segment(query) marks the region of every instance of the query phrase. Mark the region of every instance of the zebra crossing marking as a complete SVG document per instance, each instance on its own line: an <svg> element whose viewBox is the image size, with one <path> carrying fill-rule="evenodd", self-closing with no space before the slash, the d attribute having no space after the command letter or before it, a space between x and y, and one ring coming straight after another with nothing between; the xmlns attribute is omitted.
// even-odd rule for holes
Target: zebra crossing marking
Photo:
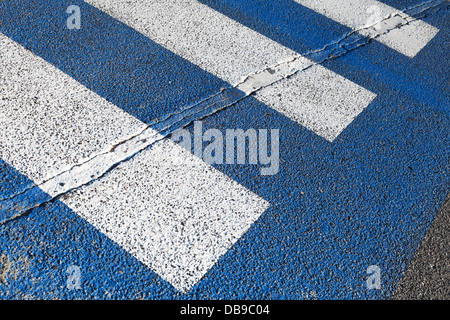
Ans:
<svg viewBox="0 0 450 320"><path fill-rule="evenodd" d="M344 25L347 26L365 36L376 37L376 40L397 51L411 58L415 57L437 33L439 30L435 27L423 21L415 19L403 12L376 0L362 0L358 1L348 0L294 0L294 1ZM385 29L396 25L403 25L400 27L385 33ZM368 29L367 26L373 26Z"/></svg>

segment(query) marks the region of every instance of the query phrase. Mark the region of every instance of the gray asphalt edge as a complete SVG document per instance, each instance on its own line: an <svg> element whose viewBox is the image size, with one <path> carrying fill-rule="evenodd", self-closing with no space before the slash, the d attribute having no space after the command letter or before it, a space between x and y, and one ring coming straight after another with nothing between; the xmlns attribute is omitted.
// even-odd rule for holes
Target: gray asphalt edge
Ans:
<svg viewBox="0 0 450 320"><path fill-rule="evenodd" d="M415 254L397 287L395 292L392 297L393 300L450 300L450 193L436 216L432 224L419 248Z"/></svg>

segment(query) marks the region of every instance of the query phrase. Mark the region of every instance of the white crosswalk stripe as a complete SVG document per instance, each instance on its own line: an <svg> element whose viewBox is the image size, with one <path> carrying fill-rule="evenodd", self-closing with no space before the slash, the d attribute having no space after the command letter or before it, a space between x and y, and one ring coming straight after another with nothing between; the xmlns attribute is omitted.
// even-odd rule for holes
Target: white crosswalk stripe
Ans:
<svg viewBox="0 0 450 320"><path fill-rule="evenodd" d="M257 92L255 97L262 102L280 112L331 142L359 115L377 95L343 77L319 65L313 66L289 78L266 87Z"/></svg>
<svg viewBox="0 0 450 320"><path fill-rule="evenodd" d="M438 33L438 29L420 20L416 20L394 8L387 5L379 1L373 0L293 0L298 3L342 24L354 30L358 30L364 36L376 37L376 40L401 53L409 57L413 57ZM405 24L400 28L396 29L384 34L386 27L398 25L399 24ZM372 25L377 28L363 28ZM376 23L384 19L383 23Z"/></svg>
<svg viewBox="0 0 450 320"><path fill-rule="evenodd" d="M119 166L106 177L76 191L64 202L109 237L118 243L138 259L147 265L182 292L188 291L247 230L269 206L267 202L179 146L170 140L163 140ZM184 157L183 165L173 165L172 160Z"/></svg>
<svg viewBox="0 0 450 320"><path fill-rule="evenodd" d="M268 66L275 64L281 59L294 54L292 50L279 45L275 42L208 7L195 0L179 0L157 1L147 0L141 1L87 0L86 2L94 6L145 35L152 40L203 69L232 84L238 83L242 76L264 69Z"/></svg>
<svg viewBox="0 0 450 320"><path fill-rule="evenodd" d="M0 33L0 86L1 90L0 111L0 157L34 181L39 184L81 162L126 138L133 135L143 127L142 123L119 108L108 102L74 80L44 60L39 58Z"/></svg>
<svg viewBox="0 0 450 320"><path fill-rule="evenodd" d="M140 32L161 45L211 73L232 84L236 84L247 75L257 73L271 66L276 66L281 61L285 61L298 54L249 28L194 0L172 0L163 2L147 0L130 2L123 0L87 0L88 3L100 9ZM322 103L319 99L314 102L318 111L327 113L331 116L317 122L317 112L312 110L310 98L303 94L298 94L295 98L295 103L286 107L287 101L284 99L278 100L274 97L267 97L268 91L259 95L262 101L271 101L270 106L327 139L331 141L373 100L374 94L349 80L344 81L337 75L318 64L314 72L330 75L326 85L317 84L328 90L329 98ZM283 91L296 94L302 91L305 84L300 81L285 81L283 87ZM346 96L357 96L358 104L354 107L347 104ZM301 64L310 63L308 59L299 57ZM289 97L282 92L281 97Z"/></svg>
<svg viewBox="0 0 450 320"><path fill-rule="evenodd" d="M90 185L63 197L63 202L181 291L185 291L192 287L269 206L267 202L169 140L162 140L118 167L112 173ZM54 67L4 36L0 33L0 53L2 66L0 73L2 96L0 103L0 157L8 163L37 183L45 182L39 187L52 196L56 196L92 180L91 174L97 174L98 169L105 170L117 161L125 159L131 151L106 152L114 143L128 138L143 129L145 125L89 90ZM84 162L77 170L52 178L75 164ZM173 165L171 160L183 158L182 165Z"/></svg>

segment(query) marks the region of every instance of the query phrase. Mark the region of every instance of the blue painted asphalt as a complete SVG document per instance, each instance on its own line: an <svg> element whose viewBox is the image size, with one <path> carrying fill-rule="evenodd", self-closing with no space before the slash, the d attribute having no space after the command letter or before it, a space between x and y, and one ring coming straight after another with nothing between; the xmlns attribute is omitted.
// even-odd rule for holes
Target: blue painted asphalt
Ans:
<svg viewBox="0 0 450 320"><path fill-rule="evenodd" d="M386 298L391 295L449 190L449 118L448 57L449 26L448 11L440 10L422 19L441 30L434 39L412 60L375 41L337 59L326 61L324 66L377 94L376 98L332 144L251 97L203 119L204 129L251 128L280 128L280 173L274 176L261 176L257 166L215 165L219 170L270 202L271 206L240 240L234 245L189 293L183 295L57 200L32 211L25 216L0 226L0 252L9 259L2 259L2 270L8 265L10 276L0 282L0 298L145 298L149 299L208 298L300 299L309 298ZM172 112L181 110L229 85L161 47L116 20L80 1L11 1L0 4L0 31L144 122L149 123ZM274 1L253 11L255 1L203 1L215 9L300 53L316 49L346 33L346 28L290 1ZM30 185L30 180L0 161L0 196L4 199ZM86 21L80 33L69 33L57 24L64 24L66 16L60 15L70 3L81 5ZM377 265L381 268L382 290L367 290L365 281L369 265ZM68 290L66 268L71 265L81 266L82 290ZM276 21L284 5L306 20L289 17ZM402 7L415 1L386 1L391 6Z"/></svg>

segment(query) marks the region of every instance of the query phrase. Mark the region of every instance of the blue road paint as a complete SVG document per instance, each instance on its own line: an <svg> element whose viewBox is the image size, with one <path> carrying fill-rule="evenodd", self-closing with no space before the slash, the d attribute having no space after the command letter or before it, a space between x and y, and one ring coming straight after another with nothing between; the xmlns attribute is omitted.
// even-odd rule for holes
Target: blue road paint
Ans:
<svg viewBox="0 0 450 320"><path fill-rule="evenodd" d="M3 201L33 186L33 182L2 160L0 158L0 179L1 183L0 188L0 200Z"/></svg>
<svg viewBox="0 0 450 320"><path fill-rule="evenodd" d="M5 222L34 207L38 204L50 200L51 197L38 188L34 186L34 183L25 176L0 159L0 224Z"/></svg>
<svg viewBox="0 0 450 320"><path fill-rule="evenodd" d="M386 87L385 97L380 97L356 119L332 145L256 102L249 99L207 120L203 126L216 128L239 127L245 128L280 127L280 175L264 178L258 177L257 168L249 166L246 170L228 166L218 167L225 173L271 203L271 207L251 229L199 285L201 292L220 279L222 287L227 288L219 297L225 298L228 292L233 292L235 298L243 298L254 292L253 298L313 298L311 291L321 298L364 298L389 297L447 193L449 184L448 171L449 149L448 116L429 107L425 108L411 99L393 98ZM362 280L367 278L366 269L371 265L378 265L382 271L382 290L378 292L368 290ZM265 116L257 119L245 114L260 114Z"/></svg>
<svg viewBox="0 0 450 320"><path fill-rule="evenodd" d="M280 172L273 176L260 176L260 167L252 165L214 165L219 170L270 202L271 206L251 228L219 261L189 293L183 295L56 199L19 218L0 225L0 298L50 298L203 299L265 299L386 298L392 295L398 282L449 190L450 128L448 90L442 82L448 49L445 45L449 29L440 12L427 17L426 21L442 30L414 60L401 56L380 44L371 43L337 59L326 61L325 66L376 93L377 97L332 144L250 96L216 113L214 108L203 114L214 113L203 119L203 129L257 128L280 129ZM158 46L134 31L97 10L77 1L93 24L83 36L66 35L54 25L51 8L59 8L64 12L68 4L42 1L35 16L30 15L37 3L30 1L11 1L8 6L0 3L0 30L90 88L141 120L148 122L207 98L228 85ZM30 187L30 181L5 163L0 161L0 198L5 199ZM367 267L377 265L381 271L381 290L366 289ZM70 290L67 285L67 268L73 264L81 269L81 290ZM135 64L147 57L150 51L178 73L165 73L155 65L143 63L145 70ZM143 71L134 83L122 69L129 63L133 70ZM338 35L342 29L324 18L315 17ZM166 84L169 78L179 85L176 90ZM73 52L68 49L75 43L83 50ZM125 48L117 44L129 42L137 45ZM65 14L55 20L65 24ZM276 21L267 16L268 25ZM36 22L38 16L47 18Z"/></svg>

